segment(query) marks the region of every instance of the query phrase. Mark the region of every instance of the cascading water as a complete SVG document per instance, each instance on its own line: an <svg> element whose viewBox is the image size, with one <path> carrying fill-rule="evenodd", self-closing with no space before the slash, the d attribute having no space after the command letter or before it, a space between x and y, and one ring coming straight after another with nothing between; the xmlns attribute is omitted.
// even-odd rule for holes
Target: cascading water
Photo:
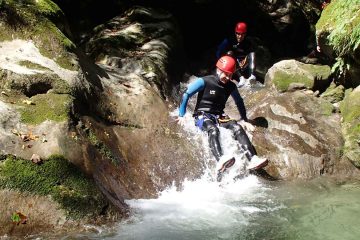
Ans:
<svg viewBox="0 0 360 240"><path fill-rule="evenodd" d="M191 115L186 115L186 128L189 132L189 138L202 146L204 150L201 154L199 160L203 159L207 164L208 168L200 179L193 181L184 181L182 189L172 187L162 192L157 199L135 199L127 201L132 210L130 218L118 224L115 228L107 229L99 229L97 233L69 235L62 239L144 239L148 240L171 239L276 239L297 239L302 240L315 239L360 239L360 231L358 219L360 212L360 186L359 182L343 184L325 177L309 181L296 181L292 182L270 181L245 173L246 162L228 130L220 129L222 145L226 145L225 154L235 153L237 161L236 171L228 174L220 183L215 180L215 164L208 147L206 135L195 128Z"/></svg>
<svg viewBox="0 0 360 240"><path fill-rule="evenodd" d="M231 171L225 175L221 182L216 181L215 161L210 152L206 134L197 129L190 114L185 114L186 121L184 128L188 130L190 140L201 145L204 150L199 157L199 161L204 160L208 168L200 179L193 181L185 181L181 190L172 187L162 192L157 199L140 199L127 201L132 210L131 218L122 223L114 235L105 237L107 239L222 239L232 238L254 221L250 216L256 213L271 211L283 207L269 199L267 192L269 189L255 176L246 174L245 168L247 163L235 140L233 139L231 131L226 129L220 129L220 139L223 146L224 154L229 156L235 156L236 162ZM176 115L177 111L171 114Z"/></svg>

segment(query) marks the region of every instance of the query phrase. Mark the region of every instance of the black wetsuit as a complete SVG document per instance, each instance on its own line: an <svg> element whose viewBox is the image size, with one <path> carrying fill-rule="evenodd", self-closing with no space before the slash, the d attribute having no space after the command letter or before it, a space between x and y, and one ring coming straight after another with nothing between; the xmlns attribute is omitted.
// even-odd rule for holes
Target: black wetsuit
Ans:
<svg viewBox="0 0 360 240"><path fill-rule="evenodd" d="M209 137L209 144L213 154L218 162L223 153L219 140L220 134L218 127L219 126L229 129L233 132L235 138L240 144L245 153L246 157L250 160L252 156L256 154L255 150L243 128L234 120L228 118L224 113L225 105L230 95L233 97L243 120L247 121L245 106L235 84L230 81L225 84L222 83L217 76L210 75L200 78L189 86L183 97L179 115L182 116L185 114L184 109L185 109L189 98L196 93L198 93L197 101L194 113L196 124L199 128L207 132Z"/></svg>
<svg viewBox="0 0 360 240"><path fill-rule="evenodd" d="M229 55L234 57L237 61L237 70L235 74L238 79L241 75L247 78L252 74L254 74L255 68L255 48L253 43L249 39L245 37L245 38L242 42L238 43L235 37L230 37L232 38L227 38L223 40L223 42L219 45L216 53L216 57L219 58L224 55Z"/></svg>

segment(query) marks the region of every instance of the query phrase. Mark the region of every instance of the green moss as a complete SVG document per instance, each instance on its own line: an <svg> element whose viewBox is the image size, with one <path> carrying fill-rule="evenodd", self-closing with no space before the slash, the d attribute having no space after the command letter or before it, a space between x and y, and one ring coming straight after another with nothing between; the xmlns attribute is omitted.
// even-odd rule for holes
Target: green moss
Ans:
<svg viewBox="0 0 360 240"><path fill-rule="evenodd" d="M331 70L329 66L325 65L320 65L306 64L302 64L302 68L306 71L307 71L315 76L315 78L319 80L323 80L328 79L330 74L331 74Z"/></svg>
<svg viewBox="0 0 360 240"><path fill-rule="evenodd" d="M354 91L347 94L340 106L341 112L343 118L343 122L342 127L345 140L344 155L348 157L354 164L356 167L360 168L360 91Z"/></svg>
<svg viewBox="0 0 360 240"><path fill-rule="evenodd" d="M332 114L334 111L334 107L330 102L326 101L320 101L320 113L323 115L328 116L332 115Z"/></svg>
<svg viewBox="0 0 360 240"><path fill-rule="evenodd" d="M327 31L330 33L328 37L329 44L333 46L338 56L346 55L359 47L360 41L360 0L333 0L330 5L325 8L319 20L316 25L316 29L322 31Z"/></svg>
<svg viewBox="0 0 360 240"><path fill-rule="evenodd" d="M112 154L111 150L106 146L106 144L99 140L95 133L90 129L88 128L84 131L87 133L87 137L91 143L91 144L95 146L95 148L99 151L101 155L108 159L115 165L119 165L120 161L116 156Z"/></svg>
<svg viewBox="0 0 360 240"><path fill-rule="evenodd" d="M332 83L326 90L325 92L321 94L321 97L327 100L332 103L340 102L344 97L344 92L345 90L343 86L342 85L336 86L336 84Z"/></svg>
<svg viewBox="0 0 360 240"><path fill-rule="evenodd" d="M0 41L10 41L15 38L22 39L31 39L40 50L41 54L51 59L54 59L61 67L72 70L77 70L76 66L71 62L72 56L67 52L74 49L75 45L58 29L54 23L48 19L49 15L63 15L60 9L54 3L49 0L33 1L20 1L4 0L0 8L1 15L0 16L0 22L4 22L0 26Z"/></svg>
<svg viewBox="0 0 360 240"><path fill-rule="evenodd" d="M31 69L45 70L49 70L49 69L41 65L34 63L30 61L21 61L17 63L21 66L24 66Z"/></svg>
<svg viewBox="0 0 360 240"><path fill-rule="evenodd" d="M350 93L348 91L347 94L344 100L341 104L340 107L344 122L350 122L355 120L358 119L360 120L360 92L358 91L356 92L354 91Z"/></svg>
<svg viewBox="0 0 360 240"><path fill-rule="evenodd" d="M84 175L73 165L61 156L53 155L41 165L34 164L28 160L16 159L10 156L0 164L0 188L15 189L41 195L49 195L63 207L67 212L69 217L78 218L99 214L108 201L103 196L95 187L95 182Z"/></svg>
<svg viewBox="0 0 360 240"><path fill-rule="evenodd" d="M276 88L281 92L286 91L291 83L303 83L307 88L311 88L313 85L313 81L307 77L303 75L298 75L294 73L292 73L290 74L284 71L276 71L274 75L273 82Z"/></svg>
<svg viewBox="0 0 360 240"><path fill-rule="evenodd" d="M20 77L15 77L10 81L6 81L0 82L0 87L10 90L15 93L16 92L28 96L32 96L38 94L42 94L47 92L51 89L52 93L67 94L71 94L72 89L68 83L57 75L48 73L44 74L37 73L37 74L18 76ZM8 73L0 70L0 79L2 78L6 79L8 77Z"/></svg>
<svg viewBox="0 0 360 240"><path fill-rule="evenodd" d="M34 124L38 124L46 120L52 120L58 122L66 121L68 119L68 115L71 101L71 96L67 94L54 94L51 93L47 94L39 94L32 97L30 99L35 105L24 105L24 107L19 109L21 116L21 121L25 123Z"/></svg>
<svg viewBox="0 0 360 240"><path fill-rule="evenodd" d="M69 39L51 22L46 21L39 24L33 29L33 33L37 36L33 38L35 38L39 48L41 54L53 60L63 68L71 70L77 70L77 66L71 61L72 57L67 51L72 51L71 50L75 49L75 46L70 39Z"/></svg>
<svg viewBox="0 0 360 240"><path fill-rule="evenodd" d="M52 85L53 89L53 93L64 94L71 94L71 93L72 90L70 86L66 81L59 78L55 78L54 80L53 78Z"/></svg>
<svg viewBox="0 0 360 240"><path fill-rule="evenodd" d="M38 9L38 11L44 14L49 15L57 15L60 13L62 13L61 9L53 2L49 0L37 0L36 2L35 0L35 5Z"/></svg>
<svg viewBox="0 0 360 240"><path fill-rule="evenodd" d="M308 64L304 64L298 63L301 71L292 70L290 71L280 69L274 72L273 82L276 88L281 92L286 91L291 83L299 83L304 84L305 87L309 89L313 88L315 80L319 81L320 80L327 80L331 72L329 66L323 66Z"/></svg>

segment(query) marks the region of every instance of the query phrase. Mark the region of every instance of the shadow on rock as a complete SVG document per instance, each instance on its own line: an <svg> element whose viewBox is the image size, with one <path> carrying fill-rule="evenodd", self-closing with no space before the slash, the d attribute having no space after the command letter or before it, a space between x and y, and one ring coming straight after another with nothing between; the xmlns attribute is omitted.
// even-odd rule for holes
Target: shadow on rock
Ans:
<svg viewBox="0 0 360 240"><path fill-rule="evenodd" d="M257 117L253 119L252 118L251 122L253 125L264 128L268 128L268 122L265 117Z"/></svg>
<svg viewBox="0 0 360 240"><path fill-rule="evenodd" d="M79 50L79 51L76 52L76 54L79 59L79 64L85 75L87 80L93 85L97 87L99 90L103 90L103 87L101 82L101 78L103 77L108 79L110 78L108 74L101 68L90 60L83 52Z"/></svg>
<svg viewBox="0 0 360 240"><path fill-rule="evenodd" d="M275 181L280 180L272 176L264 169L259 169L257 170L251 170L250 173L254 175L258 176L269 181Z"/></svg>

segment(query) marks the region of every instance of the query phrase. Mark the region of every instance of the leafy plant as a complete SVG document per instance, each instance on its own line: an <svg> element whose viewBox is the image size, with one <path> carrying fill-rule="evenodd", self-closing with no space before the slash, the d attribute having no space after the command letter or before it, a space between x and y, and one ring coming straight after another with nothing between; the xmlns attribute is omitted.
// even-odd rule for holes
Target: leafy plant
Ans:
<svg viewBox="0 0 360 240"><path fill-rule="evenodd" d="M350 67L350 65L346 63L346 62L343 58L339 57L337 58L335 63L332 67L331 71L332 73L336 73L339 76L344 76L349 69Z"/></svg>
<svg viewBox="0 0 360 240"><path fill-rule="evenodd" d="M21 224L19 223L23 224L26 224L27 220L27 217L23 214L20 212L14 212L11 217L12 222L17 225Z"/></svg>

